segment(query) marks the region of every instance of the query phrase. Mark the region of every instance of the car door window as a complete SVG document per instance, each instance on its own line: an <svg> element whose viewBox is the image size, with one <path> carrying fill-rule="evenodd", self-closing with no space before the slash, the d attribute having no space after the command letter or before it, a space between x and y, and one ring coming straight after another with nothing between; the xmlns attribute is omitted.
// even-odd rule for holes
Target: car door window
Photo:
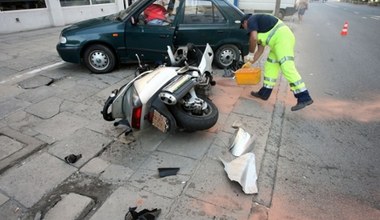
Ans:
<svg viewBox="0 0 380 220"><path fill-rule="evenodd" d="M185 6L183 23L186 24L221 24L226 23L226 19L222 14L218 8L212 2L208 0L186 0Z"/></svg>
<svg viewBox="0 0 380 220"><path fill-rule="evenodd" d="M138 25L162 26L167 26L171 24L174 20L176 16L176 8L178 7L179 1L179 0L158 0L148 6L139 14L138 19Z"/></svg>

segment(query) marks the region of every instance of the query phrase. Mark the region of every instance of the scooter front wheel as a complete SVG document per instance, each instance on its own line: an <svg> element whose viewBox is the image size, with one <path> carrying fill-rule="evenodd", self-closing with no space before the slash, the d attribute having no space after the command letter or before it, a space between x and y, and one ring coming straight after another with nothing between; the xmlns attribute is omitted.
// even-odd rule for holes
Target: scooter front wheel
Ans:
<svg viewBox="0 0 380 220"><path fill-rule="evenodd" d="M178 125L183 129L190 132L193 131L201 130L205 130L210 128L215 125L218 119L218 114L219 116L218 110L216 106L210 99L202 97L202 98L207 104L207 108L201 113L203 114L194 114L194 113L190 111L186 111L181 104L173 105L175 106L170 106L170 110L176 120Z"/></svg>

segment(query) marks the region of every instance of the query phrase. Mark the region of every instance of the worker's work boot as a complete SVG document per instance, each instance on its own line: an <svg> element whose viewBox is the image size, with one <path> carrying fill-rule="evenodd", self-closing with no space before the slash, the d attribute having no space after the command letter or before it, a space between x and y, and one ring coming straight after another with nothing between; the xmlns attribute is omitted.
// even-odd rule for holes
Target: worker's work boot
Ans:
<svg viewBox="0 0 380 220"><path fill-rule="evenodd" d="M263 100L268 100L269 96L270 97L272 90L272 89L267 88L263 87L257 92L252 91L251 94L253 96L257 98L259 98Z"/></svg>
<svg viewBox="0 0 380 220"><path fill-rule="evenodd" d="M291 107L291 111L296 111L302 109L307 106L312 104L313 102L313 101L310 96L308 91L306 89L306 91L296 94L293 95L297 98L297 104L295 106Z"/></svg>

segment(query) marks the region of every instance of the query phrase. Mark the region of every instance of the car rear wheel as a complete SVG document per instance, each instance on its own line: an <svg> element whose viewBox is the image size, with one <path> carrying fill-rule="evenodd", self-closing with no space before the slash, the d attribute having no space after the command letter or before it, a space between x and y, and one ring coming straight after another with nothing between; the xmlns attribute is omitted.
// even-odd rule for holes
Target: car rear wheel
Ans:
<svg viewBox="0 0 380 220"><path fill-rule="evenodd" d="M285 11L280 9L278 14L278 18L281 20L283 20L285 16Z"/></svg>
<svg viewBox="0 0 380 220"><path fill-rule="evenodd" d="M107 73L112 71L115 67L116 63L116 59L114 53L107 47L103 45L98 44L96 45L92 45L87 48L84 53L84 62L86 66L91 72L96 73Z"/></svg>
<svg viewBox="0 0 380 220"><path fill-rule="evenodd" d="M225 68L232 64L232 63L234 59L238 59L240 55L240 51L237 46L236 46L232 44L227 44L223 45L217 49L214 60L216 65L220 68Z"/></svg>

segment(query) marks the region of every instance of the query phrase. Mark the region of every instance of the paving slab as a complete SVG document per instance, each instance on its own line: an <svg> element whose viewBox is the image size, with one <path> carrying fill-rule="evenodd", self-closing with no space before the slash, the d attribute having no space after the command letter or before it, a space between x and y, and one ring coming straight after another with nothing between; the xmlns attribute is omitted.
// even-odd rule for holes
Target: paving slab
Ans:
<svg viewBox="0 0 380 220"><path fill-rule="evenodd" d="M97 118L90 120L88 124L85 127L96 132L104 134L110 137L116 138L124 134L127 128L124 126L118 126L116 127L112 124L114 123L108 123L102 118L98 118L97 116Z"/></svg>
<svg viewBox="0 0 380 220"><path fill-rule="evenodd" d="M190 175L183 175L179 174L170 176L162 177L160 179L159 175L158 170L148 170L140 169L129 179L128 183L136 187L155 194L167 197L174 199L179 196L180 196L190 178Z"/></svg>
<svg viewBox="0 0 380 220"><path fill-rule="evenodd" d="M123 79L126 77L124 77L120 78L116 73L112 73L108 74L101 74L95 75L97 76L92 75L92 78L95 78L103 82L109 86L113 85L119 82ZM126 72L127 77L131 74L129 70L128 72ZM132 78L130 77L129 77L130 79Z"/></svg>
<svg viewBox="0 0 380 220"><path fill-rule="evenodd" d="M250 215L248 219L249 220L267 220L268 218L268 216L269 208L266 207L255 202L252 205L252 207Z"/></svg>
<svg viewBox="0 0 380 220"><path fill-rule="evenodd" d="M5 220L18 220L22 219L26 210L25 208L24 208L14 200L9 200L1 206L0 207L0 219Z"/></svg>
<svg viewBox="0 0 380 220"><path fill-rule="evenodd" d="M63 89L63 92L57 95L60 97L64 99L79 103L84 101L87 98L91 96L100 90L101 89L92 86L77 84L75 80L69 80L73 82L71 83L67 89Z"/></svg>
<svg viewBox="0 0 380 220"><path fill-rule="evenodd" d="M23 108L24 108L30 105L31 103L29 102L13 98L12 98L1 101L0 102L0 107L1 105L0 112L0 118L3 118L11 113Z"/></svg>
<svg viewBox="0 0 380 220"><path fill-rule="evenodd" d="M188 196L183 196L179 201L176 206L174 206L171 213L167 219L171 219L174 220L178 219L185 220L208 220L212 219L229 220L243 220L248 219L248 213L244 211L240 210L231 210L206 202L192 198Z"/></svg>
<svg viewBox="0 0 380 220"><path fill-rule="evenodd" d="M1 192L0 195L0 207L2 205L9 200L9 198L3 194Z"/></svg>
<svg viewBox="0 0 380 220"><path fill-rule="evenodd" d="M8 126L13 129L22 133L29 136L34 137L40 134L40 133L34 130L33 128L37 125L44 121L43 120L43 119L31 114L26 112L25 109L21 109L17 111L13 113L12 113L5 118L5 122L6 121Z"/></svg>
<svg viewBox="0 0 380 220"><path fill-rule="evenodd" d="M213 133L217 133L216 134L223 130L224 127L228 117L229 117L229 114L225 113L223 113L219 112L218 120L216 124L211 128L206 131Z"/></svg>
<svg viewBox="0 0 380 220"><path fill-rule="evenodd" d="M211 144L214 138L215 134L207 132L202 132L197 132L189 133L185 132L177 133L170 136L162 142L158 148L158 150L187 157L195 159L201 159L207 151Z"/></svg>
<svg viewBox="0 0 380 220"><path fill-rule="evenodd" d="M1 160L7 157L16 152L24 147L24 144L17 141L9 137L2 134L0 134L0 160Z"/></svg>
<svg viewBox="0 0 380 220"><path fill-rule="evenodd" d="M99 175L106 170L106 169L111 163L102 159L98 157L96 157L92 159L80 169L80 172L87 173L85 174Z"/></svg>
<svg viewBox="0 0 380 220"><path fill-rule="evenodd" d="M111 85L108 87L101 90L95 94L96 96L101 98L105 100L106 100L113 90L118 89L124 85L131 81L133 73L132 74L132 75L125 78L120 79L120 81L116 83ZM111 74L115 76L115 72L111 73Z"/></svg>
<svg viewBox="0 0 380 220"><path fill-rule="evenodd" d="M59 141L54 144L49 148L48 152L64 160L65 157L71 154L80 154L83 156L79 160L72 165L76 167L80 167L86 163L92 158L96 156L99 152L109 144L112 140L104 135L90 130L86 128L81 128L74 132L69 136Z"/></svg>
<svg viewBox="0 0 380 220"><path fill-rule="evenodd" d="M24 92L24 89L14 86L9 86L7 83L7 81L0 81L0 102L2 102L8 99L13 98L18 95Z"/></svg>
<svg viewBox="0 0 380 220"><path fill-rule="evenodd" d="M180 169L177 174L187 175L191 175L195 170L197 166L197 160L190 158L178 155L168 153L164 152L153 152L141 167L141 169L145 169L155 171L159 168L172 167L179 167Z"/></svg>
<svg viewBox="0 0 380 220"><path fill-rule="evenodd" d="M28 208L32 207L36 203L47 193L54 189L59 184L77 170L75 168L68 165L63 161L47 153L43 153L36 156L19 167L14 167L8 170L7 172L0 176L0 189L2 190Z"/></svg>
<svg viewBox="0 0 380 220"><path fill-rule="evenodd" d="M0 120L0 128L6 127L7 126L5 122L3 121L5 120Z"/></svg>
<svg viewBox="0 0 380 220"><path fill-rule="evenodd" d="M201 162L200 167L196 171L193 177L190 181L186 190L185 189L185 194L190 197L230 210L235 210L239 212L249 213L250 212L253 195L246 195L242 190L242 188L239 183L230 180L224 170L223 164L219 161L214 160L207 158Z"/></svg>
<svg viewBox="0 0 380 220"><path fill-rule="evenodd" d="M0 128L0 137L4 140L0 144L0 146L3 152L2 154L2 158L0 161L0 173L12 166L18 162L22 159L43 148L46 144L38 139L25 135L8 127ZM12 143L13 147L2 145L8 143L6 142Z"/></svg>
<svg viewBox="0 0 380 220"><path fill-rule="evenodd" d="M81 117L90 121L85 127L97 132L116 137L125 132L126 128L125 126L119 126L115 127L112 122L105 121L102 116L101 112L103 108L104 100L99 101L99 97L92 97L88 98L81 103L77 103L69 100L64 100L60 107L60 112L68 112Z"/></svg>
<svg viewBox="0 0 380 220"><path fill-rule="evenodd" d="M125 216L129 209L129 207L137 207L136 211L140 211L144 209L148 209L151 210L157 208L161 209L161 214L159 215L159 219L168 219L164 217L169 213L169 211L171 206L174 200L168 198L157 195L153 193L147 192L139 189L132 186L123 186L117 189L97 211L89 220L103 220L107 219L118 220L124 220Z"/></svg>
<svg viewBox="0 0 380 220"><path fill-rule="evenodd" d="M76 220L83 219L83 218L91 209L94 205L94 200L86 196L81 195L74 193L70 193L67 195L62 195L62 200L57 203L53 208L48 211L44 217L45 220Z"/></svg>
<svg viewBox="0 0 380 220"><path fill-rule="evenodd" d="M236 85L236 83L234 79L220 77L218 75L214 78L216 82L216 86L212 88L212 94L211 98L214 103L218 106L218 109L220 113L230 113L234 107L243 90L243 88Z"/></svg>
<svg viewBox="0 0 380 220"><path fill-rule="evenodd" d="M9 67L5 66L0 66L0 71L2 74L0 76L0 82L7 80L8 78L13 76L13 75L17 74L18 71ZM4 54L0 52L0 61L3 61L4 59Z"/></svg>
<svg viewBox="0 0 380 220"><path fill-rule="evenodd" d="M100 179L108 182L112 182L118 184L122 183L127 181L134 172L133 170L128 167L123 167L125 166L114 164L110 164L100 176Z"/></svg>
<svg viewBox="0 0 380 220"><path fill-rule="evenodd" d="M60 105L62 104L63 100L57 97L51 97L32 105L26 108L25 111L29 113L39 117L43 119L47 119L51 118L56 115L59 114L60 110Z"/></svg>
<svg viewBox="0 0 380 220"><path fill-rule="evenodd" d="M109 86L109 84L105 82L104 82L98 77L91 75L80 75L79 77L75 77L77 78L76 83L87 86L94 87L99 89L103 89Z"/></svg>
<svg viewBox="0 0 380 220"><path fill-rule="evenodd" d="M52 118L48 120L43 121L34 127L33 129L42 134L53 138L56 140L62 140L62 139L71 135L77 130L81 128L86 126L88 122L89 121L78 116L73 115L67 112L62 112Z"/></svg>
<svg viewBox="0 0 380 220"><path fill-rule="evenodd" d="M18 83L19 86L24 89L31 89L39 87L43 85L48 85L52 83L53 81L54 80L45 76L39 75L37 75L30 78L24 80Z"/></svg>
<svg viewBox="0 0 380 220"><path fill-rule="evenodd" d="M23 90L24 92L14 97L18 98L17 99L32 103L37 103L43 100L56 95L56 94L60 92L61 91L57 91L56 88L55 88L51 86L42 86L40 87L39 87L32 89Z"/></svg>
<svg viewBox="0 0 380 220"><path fill-rule="evenodd" d="M70 74L64 70L68 68L66 67L71 65L68 63L63 63L66 65L58 65L57 63L58 66L54 68L48 69L42 72L40 72L40 75L43 76L53 79L53 83L52 86L54 86L54 83L58 81L63 80L68 77L72 75L72 73ZM65 62L63 61L61 60L61 62ZM74 65L73 63L72 65Z"/></svg>
<svg viewBox="0 0 380 220"><path fill-rule="evenodd" d="M271 124L271 120L266 120L259 118L250 117L248 116L235 113L231 113L227 119L225 125L222 130L229 133L234 133L236 129L231 126L238 123L241 127L247 131L258 134L260 136L263 134L267 133Z"/></svg>
<svg viewBox="0 0 380 220"><path fill-rule="evenodd" d="M266 120L266 121L270 120L272 115L273 109L273 105L262 105L261 103L257 102L252 98L248 99L248 98L241 97L237 100L236 104L232 110L234 113L248 116L256 118L260 118Z"/></svg>
<svg viewBox="0 0 380 220"><path fill-rule="evenodd" d="M135 141L139 143L142 149L146 151L155 151L170 135L166 133L163 133L156 128L152 126L151 126L141 131L136 131L132 133L132 137L133 136Z"/></svg>
<svg viewBox="0 0 380 220"><path fill-rule="evenodd" d="M63 112L68 112L79 116L84 117L88 119L94 120L95 119L100 119L101 117L101 113L100 115L101 108L94 108L94 106L92 106L81 103L74 102L70 100L64 100L61 105L60 107L60 111ZM92 109L96 109L97 111L95 118L92 113L91 115L90 113Z"/></svg>
<svg viewBox="0 0 380 220"><path fill-rule="evenodd" d="M118 141L114 141L116 142L111 143L109 147L104 151L100 157L105 160L115 164L119 164L129 168L133 170L137 170L141 165L145 163L146 160L149 155L150 152L145 151L137 141L129 142L130 143L125 143Z"/></svg>
<svg viewBox="0 0 380 220"><path fill-rule="evenodd" d="M235 136L232 134L224 132L220 132L215 139L208 152L207 155L208 158L219 161L221 157L222 158L227 161L230 161L236 158L230 151L230 146Z"/></svg>

